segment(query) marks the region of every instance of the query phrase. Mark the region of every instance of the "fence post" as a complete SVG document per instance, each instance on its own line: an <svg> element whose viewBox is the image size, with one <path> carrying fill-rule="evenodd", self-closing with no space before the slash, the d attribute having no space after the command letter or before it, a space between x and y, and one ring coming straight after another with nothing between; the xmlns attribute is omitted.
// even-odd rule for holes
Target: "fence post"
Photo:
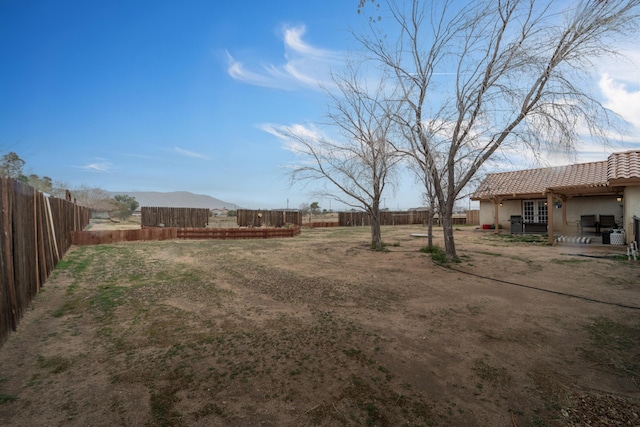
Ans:
<svg viewBox="0 0 640 427"><path fill-rule="evenodd" d="M33 187L33 205L34 227L34 253L35 261L34 265L36 273L36 290L39 294L41 287L41 279L39 270L38 235L38 225L37 205L38 207L37 198L37 190Z"/></svg>
<svg viewBox="0 0 640 427"><path fill-rule="evenodd" d="M17 330L17 301L15 291L14 270L13 266L12 245L13 236L11 224L12 222L12 207L10 202L9 189L9 182L8 178L0 178L2 185L1 191L2 193L2 210L3 224L4 244L3 248L6 280L6 294L10 309L8 312L12 330Z"/></svg>

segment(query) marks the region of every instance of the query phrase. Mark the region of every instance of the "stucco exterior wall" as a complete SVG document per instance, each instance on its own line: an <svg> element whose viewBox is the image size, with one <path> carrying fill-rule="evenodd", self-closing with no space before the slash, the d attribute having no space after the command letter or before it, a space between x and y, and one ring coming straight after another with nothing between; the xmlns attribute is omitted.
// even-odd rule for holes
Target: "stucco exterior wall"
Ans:
<svg viewBox="0 0 640 427"><path fill-rule="evenodd" d="M615 196L592 196L588 197L576 197L569 199L566 204L567 227L562 225L562 207L551 206L549 210L553 209L553 221L554 233L566 232L568 234L578 234L578 224L581 215L614 215L616 223L622 224L623 216L622 202L617 202ZM505 200L499 208L499 223L503 230L510 230L510 215L522 215L522 200ZM495 224L495 218L494 203L489 201L480 201L480 224ZM635 193L629 195L628 200L625 192L625 202L630 202L632 198L636 201L635 214L640 217L640 186L636 187L628 187L628 189L635 188ZM631 222L633 213L624 213L625 222ZM536 200L547 200L541 198Z"/></svg>
<svg viewBox="0 0 640 427"><path fill-rule="evenodd" d="M499 208L499 223L505 231L510 229L510 224L509 220L511 215L521 215L522 207L521 201L513 200L508 200L503 202L503 206ZM495 223L495 211L493 202L481 201L480 204L480 225L487 224L491 225Z"/></svg>
<svg viewBox="0 0 640 427"><path fill-rule="evenodd" d="M626 234L626 238L627 244L633 240L633 216L640 217L640 186L629 186L625 188L624 195L624 226Z"/></svg>
<svg viewBox="0 0 640 427"><path fill-rule="evenodd" d="M622 203L616 201L616 196L593 196L589 197L576 197L572 198L567 201L567 224L576 224L580 219L580 215L614 215L615 222L619 225L622 223L623 212Z"/></svg>

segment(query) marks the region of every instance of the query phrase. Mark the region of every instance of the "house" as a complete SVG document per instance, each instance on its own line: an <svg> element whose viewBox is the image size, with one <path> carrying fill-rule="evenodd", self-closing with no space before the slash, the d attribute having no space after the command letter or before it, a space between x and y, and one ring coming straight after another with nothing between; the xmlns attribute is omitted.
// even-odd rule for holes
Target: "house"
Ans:
<svg viewBox="0 0 640 427"><path fill-rule="evenodd" d="M514 233L549 233L549 243L553 242L554 236L564 235L571 236L587 233L599 233L606 228L619 228L625 230L626 243L638 238L638 226L640 215L640 150L613 153L603 161L509 172L488 174L472 196L472 200L480 201L480 224L489 224L495 226L497 232L499 228L510 230Z"/></svg>
<svg viewBox="0 0 640 427"><path fill-rule="evenodd" d="M108 199L94 201L89 207L91 219L110 219L114 214L116 207L112 201ZM117 216L117 214L114 215Z"/></svg>
<svg viewBox="0 0 640 427"><path fill-rule="evenodd" d="M221 208L217 208L211 209L211 212L212 216L217 217L219 217L224 216L224 217L228 216L229 212L229 210L225 207Z"/></svg>

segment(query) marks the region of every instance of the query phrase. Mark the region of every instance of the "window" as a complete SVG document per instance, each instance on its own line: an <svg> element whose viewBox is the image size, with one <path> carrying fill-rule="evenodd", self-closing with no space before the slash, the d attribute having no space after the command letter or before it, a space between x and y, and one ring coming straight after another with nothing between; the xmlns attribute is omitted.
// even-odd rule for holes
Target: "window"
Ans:
<svg viewBox="0 0 640 427"><path fill-rule="evenodd" d="M524 222L529 223L548 223L548 208L545 200L524 200L523 203L523 218Z"/></svg>

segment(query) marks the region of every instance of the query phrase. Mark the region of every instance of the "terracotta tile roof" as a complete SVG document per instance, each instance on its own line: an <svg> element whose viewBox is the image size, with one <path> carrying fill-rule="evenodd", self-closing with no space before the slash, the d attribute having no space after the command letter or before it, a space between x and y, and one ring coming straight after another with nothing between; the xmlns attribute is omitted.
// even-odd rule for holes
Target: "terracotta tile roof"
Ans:
<svg viewBox="0 0 640 427"><path fill-rule="evenodd" d="M640 151L626 151L628 152L615 153L610 156L608 160L607 176L608 180L617 180L640 179Z"/></svg>
<svg viewBox="0 0 640 427"><path fill-rule="evenodd" d="M501 173L489 174L471 197L473 199L485 199L498 196L505 197L520 195L531 195L538 194L542 197L548 189L568 189L606 187L621 181L630 181L640 183L640 151L636 150L611 154L606 161L576 164L565 166L534 169Z"/></svg>
<svg viewBox="0 0 640 427"><path fill-rule="evenodd" d="M565 166L544 168L492 174L487 175L483 182L472 196L473 199L488 198L496 196L512 196L518 194L538 194L542 196L547 189L554 188L607 186L607 160L598 162L586 163Z"/></svg>

